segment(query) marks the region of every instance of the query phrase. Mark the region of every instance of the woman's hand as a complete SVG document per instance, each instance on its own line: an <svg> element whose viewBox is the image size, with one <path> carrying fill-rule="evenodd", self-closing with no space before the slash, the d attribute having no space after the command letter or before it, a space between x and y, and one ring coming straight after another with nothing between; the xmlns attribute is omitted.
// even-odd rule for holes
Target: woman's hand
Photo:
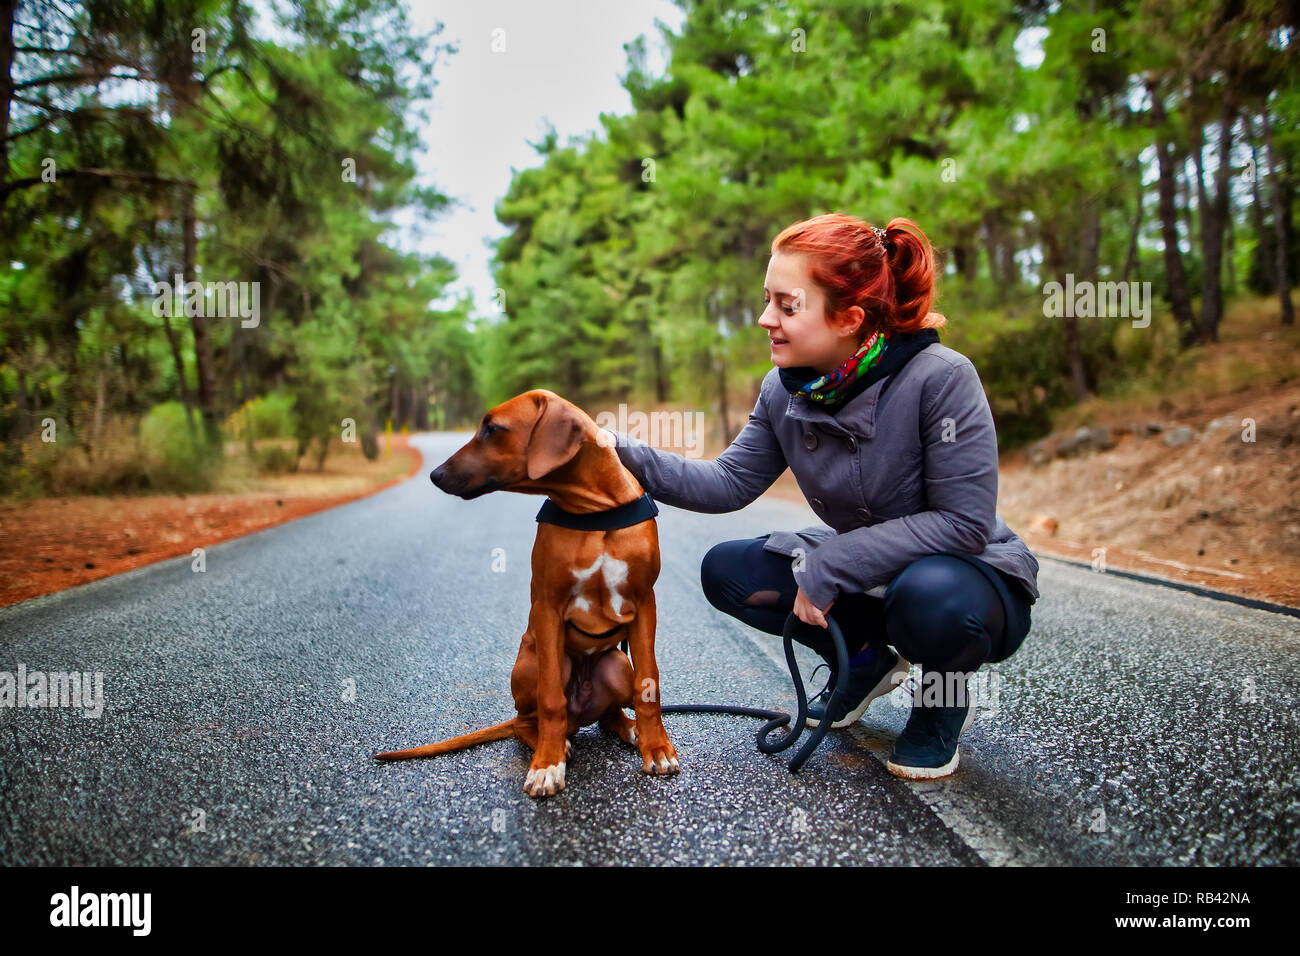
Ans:
<svg viewBox="0 0 1300 956"><path fill-rule="evenodd" d="M824 609L820 610L810 601L803 590L799 587L793 609L793 613L802 621L807 624L814 624L824 628L828 627L825 615L833 605L833 599Z"/></svg>

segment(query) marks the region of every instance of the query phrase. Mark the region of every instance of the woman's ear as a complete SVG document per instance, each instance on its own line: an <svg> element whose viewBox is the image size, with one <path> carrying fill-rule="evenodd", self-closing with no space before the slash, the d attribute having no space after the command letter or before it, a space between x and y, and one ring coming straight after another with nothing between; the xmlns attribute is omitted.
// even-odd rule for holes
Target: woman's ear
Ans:
<svg viewBox="0 0 1300 956"><path fill-rule="evenodd" d="M852 306L839 316L837 326L839 331L846 334L852 334L864 342L870 334L865 311L859 306Z"/></svg>

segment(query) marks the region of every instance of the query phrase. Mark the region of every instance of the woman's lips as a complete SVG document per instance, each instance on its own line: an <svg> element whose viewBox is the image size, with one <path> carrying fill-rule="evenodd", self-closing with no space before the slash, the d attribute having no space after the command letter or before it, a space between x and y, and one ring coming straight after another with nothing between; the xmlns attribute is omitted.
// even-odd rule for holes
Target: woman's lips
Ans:
<svg viewBox="0 0 1300 956"><path fill-rule="evenodd" d="M772 339L771 338L770 343L773 348L780 347L788 344L788 340Z"/></svg>

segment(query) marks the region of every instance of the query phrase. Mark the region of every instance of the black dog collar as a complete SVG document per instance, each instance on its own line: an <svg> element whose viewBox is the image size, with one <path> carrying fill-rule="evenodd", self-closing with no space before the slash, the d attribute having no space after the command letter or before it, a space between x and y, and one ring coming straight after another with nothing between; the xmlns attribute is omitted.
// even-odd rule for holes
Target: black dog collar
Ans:
<svg viewBox="0 0 1300 956"><path fill-rule="evenodd" d="M536 521L553 524L576 530L590 531L619 529L640 523L656 516L660 512L648 491L639 498L608 510L589 513L574 513L561 509L548 498L543 504L536 517Z"/></svg>

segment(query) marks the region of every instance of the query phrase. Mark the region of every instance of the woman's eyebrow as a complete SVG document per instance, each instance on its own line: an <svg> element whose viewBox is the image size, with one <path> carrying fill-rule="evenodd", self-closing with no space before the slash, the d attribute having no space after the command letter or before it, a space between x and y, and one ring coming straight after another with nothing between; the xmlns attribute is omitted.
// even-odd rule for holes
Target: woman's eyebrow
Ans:
<svg viewBox="0 0 1300 956"><path fill-rule="evenodd" d="M793 297L791 293L783 292L779 291L773 294L777 295L775 296L782 297L791 298ZM770 292L766 285L763 287L765 292Z"/></svg>

